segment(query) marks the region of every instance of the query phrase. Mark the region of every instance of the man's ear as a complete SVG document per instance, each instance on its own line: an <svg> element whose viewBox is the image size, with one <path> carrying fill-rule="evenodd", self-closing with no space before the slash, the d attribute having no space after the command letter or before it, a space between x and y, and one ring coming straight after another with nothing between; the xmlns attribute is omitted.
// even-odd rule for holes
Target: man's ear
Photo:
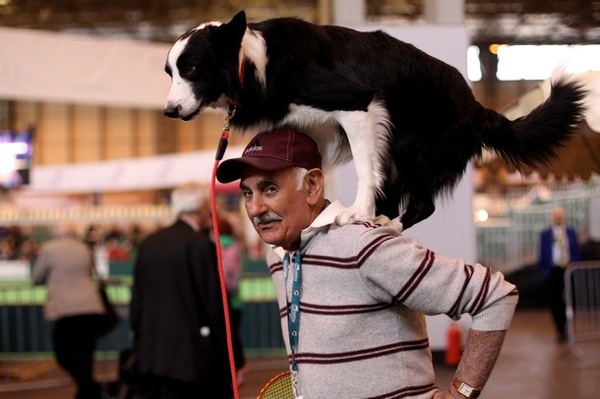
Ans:
<svg viewBox="0 0 600 399"><path fill-rule="evenodd" d="M309 204L314 205L318 203L321 199L323 195L324 185L324 175L321 169L316 168L308 171L305 178L308 189L308 193L307 200Z"/></svg>

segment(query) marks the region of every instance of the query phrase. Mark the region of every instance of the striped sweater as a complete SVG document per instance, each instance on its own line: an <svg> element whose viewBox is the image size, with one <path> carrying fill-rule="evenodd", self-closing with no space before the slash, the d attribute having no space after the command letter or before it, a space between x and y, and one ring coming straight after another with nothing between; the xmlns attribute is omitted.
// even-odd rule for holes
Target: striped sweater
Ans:
<svg viewBox="0 0 600 399"><path fill-rule="evenodd" d="M435 380L424 315L446 314L455 320L465 313L472 315L472 328L479 330L503 330L508 329L518 298L516 287L505 281L501 273L495 273L480 264L470 265L460 260L440 256L421 246L419 242L401 234L395 229L366 222L337 226L332 222L343 206L340 202L334 202L325 209L301 235L302 273L299 338L296 360L298 367L298 393L306 399L359 398L431 398L437 389ZM287 320L287 298L291 297L291 280L285 292L283 273L283 249L276 248L268 253L267 262L277 293L282 322L282 330L290 360Z"/></svg>

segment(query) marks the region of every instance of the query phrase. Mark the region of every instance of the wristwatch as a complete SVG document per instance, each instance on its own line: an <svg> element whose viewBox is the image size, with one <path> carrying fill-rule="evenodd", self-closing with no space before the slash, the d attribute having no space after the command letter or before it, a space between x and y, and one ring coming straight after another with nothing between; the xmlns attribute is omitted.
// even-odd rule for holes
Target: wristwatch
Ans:
<svg viewBox="0 0 600 399"><path fill-rule="evenodd" d="M452 383L453 387L462 395L467 398L474 399L480 396L481 391L460 380L456 378L455 377Z"/></svg>

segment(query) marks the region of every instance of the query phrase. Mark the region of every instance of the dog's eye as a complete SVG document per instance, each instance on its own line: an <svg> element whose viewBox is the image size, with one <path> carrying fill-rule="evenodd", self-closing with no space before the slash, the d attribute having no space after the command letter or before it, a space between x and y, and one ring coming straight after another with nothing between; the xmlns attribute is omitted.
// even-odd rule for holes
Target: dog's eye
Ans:
<svg viewBox="0 0 600 399"><path fill-rule="evenodd" d="M185 74L184 74L186 78L190 78L196 75L197 70L196 66L192 65L188 65L185 70Z"/></svg>

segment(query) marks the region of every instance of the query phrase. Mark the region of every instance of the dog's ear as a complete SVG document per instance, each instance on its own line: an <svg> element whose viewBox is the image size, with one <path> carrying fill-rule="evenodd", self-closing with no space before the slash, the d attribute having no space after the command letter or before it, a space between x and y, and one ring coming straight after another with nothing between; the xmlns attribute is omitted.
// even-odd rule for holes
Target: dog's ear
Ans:
<svg viewBox="0 0 600 399"><path fill-rule="evenodd" d="M228 24L231 25L236 25L243 26L244 31L245 30L247 23L246 15L244 10L241 10L236 14Z"/></svg>
<svg viewBox="0 0 600 399"><path fill-rule="evenodd" d="M219 32L219 37L222 42L226 43L230 46L234 46L238 49L241 44L242 39L245 33L247 25L246 16L245 12L242 10L233 17L230 22L220 26L218 30Z"/></svg>

